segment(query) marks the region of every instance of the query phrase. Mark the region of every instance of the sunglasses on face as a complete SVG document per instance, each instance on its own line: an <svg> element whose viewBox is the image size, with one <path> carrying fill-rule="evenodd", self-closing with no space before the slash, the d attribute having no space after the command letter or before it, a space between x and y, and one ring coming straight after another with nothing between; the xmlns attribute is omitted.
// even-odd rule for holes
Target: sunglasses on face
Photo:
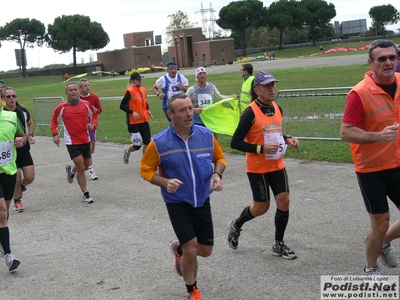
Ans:
<svg viewBox="0 0 400 300"><path fill-rule="evenodd" d="M377 61L383 63L384 61L385 63L388 58L391 61L395 61L397 59L397 55L390 55L388 56L381 56L376 58Z"/></svg>
<svg viewBox="0 0 400 300"><path fill-rule="evenodd" d="M15 98L18 96L16 95L8 95L6 96L4 97L9 99L11 98Z"/></svg>

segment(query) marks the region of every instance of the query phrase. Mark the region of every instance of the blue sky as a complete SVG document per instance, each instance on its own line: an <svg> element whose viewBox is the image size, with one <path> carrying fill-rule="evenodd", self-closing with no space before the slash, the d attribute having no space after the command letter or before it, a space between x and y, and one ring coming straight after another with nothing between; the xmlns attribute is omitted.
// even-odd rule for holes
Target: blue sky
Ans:
<svg viewBox="0 0 400 300"><path fill-rule="evenodd" d="M165 1L156 0L150 1L148 5L144 2L128 0L87 0L83 1L71 0L64 2L57 2L46 0L27 1L17 9L4 8L0 20L0 27L16 18L34 18L47 25L53 23L55 18L64 15L80 14L90 16L91 20L101 24L110 37L110 43L98 52L123 48L123 34L132 32L149 31L154 31L154 35L162 35L165 27L169 25L168 15L173 14L180 10L189 15L191 21L195 23L198 27L202 27L202 16L199 10L214 10L214 18L218 19L218 10L227 5L232 1L224 0L216 0L209 2L201 2L169 0ZM378 5L376 0L333 0L326 2L335 4L337 15L332 21L344 21L360 19L367 19L368 28L371 24L368 12L371 7ZM40 48L27 49L28 67L41 67L54 63L72 63L72 53L59 54L44 46ZM10 42L3 42L0 51L0 70L16 69L14 49L19 49L19 44ZM89 52L81 53L77 52L77 59L78 63L97 59L96 52ZM382 4L391 4L400 11L400 7L396 6L397 1L391 0ZM388 27L395 31L400 27L400 23ZM269 6L273 1L263 1L265 6ZM206 19L211 15L205 14Z"/></svg>

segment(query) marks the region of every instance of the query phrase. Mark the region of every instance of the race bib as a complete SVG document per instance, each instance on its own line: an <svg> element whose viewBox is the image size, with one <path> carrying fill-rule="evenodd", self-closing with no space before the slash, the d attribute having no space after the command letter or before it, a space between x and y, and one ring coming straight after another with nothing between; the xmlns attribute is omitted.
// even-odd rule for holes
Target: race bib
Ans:
<svg viewBox="0 0 400 300"><path fill-rule="evenodd" d="M171 87L171 95L181 92L180 88L179 90L178 84L172 84L170 85Z"/></svg>
<svg viewBox="0 0 400 300"><path fill-rule="evenodd" d="M138 133L131 133L131 140L134 146L141 146L142 144L142 138L140 132L136 132Z"/></svg>
<svg viewBox="0 0 400 300"><path fill-rule="evenodd" d="M287 147L287 146L284 140L283 135L281 131L281 127L273 126L263 126L262 131L263 129L264 139L264 144L267 144L275 142L279 143L279 147L277 152L274 154L269 154L265 153L265 159L268 160L274 160L278 159L285 154Z"/></svg>
<svg viewBox="0 0 400 300"><path fill-rule="evenodd" d="M0 142L0 166L3 166L13 161L13 145L12 141L6 141L4 142Z"/></svg>
<svg viewBox="0 0 400 300"><path fill-rule="evenodd" d="M198 97L198 107L203 107L211 105L213 102L211 94L199 94Z"/></svg>

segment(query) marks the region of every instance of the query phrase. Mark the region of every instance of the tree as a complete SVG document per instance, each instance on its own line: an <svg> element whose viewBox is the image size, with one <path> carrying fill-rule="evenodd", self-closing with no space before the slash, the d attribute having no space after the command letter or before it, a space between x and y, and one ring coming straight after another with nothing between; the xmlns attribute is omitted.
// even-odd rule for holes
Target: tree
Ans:
<svg viewBox="0 0 400 300"><path fill-rule="evenodd" d="M97 50L106 46L110 40L108 34L105 32L100 24L96 22L91 22L90 17L81 15L74 15L70 16L62 15L62 17L58 17L54 20L54 24L48 24L48 34L45 36L47 44L56 51L60 53L66 53L73 49L73 57L74 69L77 65L76 60L76 51L83 52L89 50Z"/></svg>
<svg viewBox="0 0 400 300"><path fill-rule="evenodd" d="M39 21L35 19L21 18L17 18L0 28L0 40L12 41L16 42L20 45L21 53L21 57L22 77L27 77L26 68L27 63L26 58L25 47L34 47L34 43L41 47L44 41L45 29L45 25Z"/></svg>
<svg viewBox="0 0 400 300"><path fill-rule="evenodd" d="M386 4L388 5L384 5L376 6L372 7L369 12L370 17L373 21L373 24L382 31L383 35L383 38L385 38L385 29L387 25L391 25L395 24L400 20L400 16L398 11L390 4Z"/></svg>
<svg viewBox="0 0 400 300"><path fill-rule="evenodd" d="M279 31L279 50L282 50L283 38L283 34L285 29L292 28L301 28L303 24L306 13L298 1L294 0L281 0L272 3L267 9L266 20L267 25L272 29L276 27Z"/></svg>
<svg viewBox="0 0 400 300"><path fill-rule="evenodd" d="M222 7L219 13L219 19L216 20L216 22L220 27L224 29L228 29L232 30L232 33L236 32L240 33L242 41L242 48L243 52L242 55L246 57L246 30L254 25L257 20L266 9L263 5L263 2L258 0L240 0L242 1L231 2L226 6Z"/></svg>
<svg viewBox="0 0 400 300"><path fill-rule="evenodd" d="M194 26L192 22L190 22L188 15L179 10L176 14L172 14L167 16L170 20L170 22L169 26L167 26L165 30L166 40L167 45L173 45L173 41L174 41L172 32L179 29L189 28L193 28L193 26Z"/></svg>
<svg viewBox="0 0 400 300"><path fill-rule="evenodd" d="M301 5L305 10L306 13L305 18L305 24L310 27L310 31L314 47L316 44L316 38L315 33L316 27L326 27L329 22L336 16L336 12L334 4L330 3L329 4L325 1L321 0L301 0Z"/></svg>

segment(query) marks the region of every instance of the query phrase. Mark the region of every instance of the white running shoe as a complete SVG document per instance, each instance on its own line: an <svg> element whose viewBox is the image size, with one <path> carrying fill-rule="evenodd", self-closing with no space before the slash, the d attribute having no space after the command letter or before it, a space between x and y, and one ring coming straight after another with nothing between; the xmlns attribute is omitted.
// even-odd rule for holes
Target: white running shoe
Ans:
<svg viewBox="0 0 400 300"><path fill-rule="evenodd" d="M14 270L20 265L20 261L10 252L10 253L5 255L4 257L7 265L9 269L9 271L13 271Z"/></svg>
<svg viewBox="0 0 400 300"><path fill-rule="evenodd" d="M127 149L126 147L124 150L123 158L123 162L126 164L130 163L129 162L130 153L127 152L128 147Z"/></svg>
<svg viewBox="0 0 400 300"><path fill-rule="evenodd" d="M68 164L66 165L67 181L71 184L72 184L75 176L72 172L72 167L73 169L72 165Z"/></svg>
<svg viewBox="0 0 400 300"><path fill-rule="evenodd" d="M381 262L386 266L390 268L394 268L397 267L398 263L398 258L397 260L396 253L390 243L389 246L386 248L385 249L381 249L380 252L379 257Z"/></svg>
<svg viewBox="0 0 400 300"><path fill-rule="evenodd" d="M89 195L88 199L85 195L83 195L82 202L87 203L85 204L89 204L94 203L94 201Z"/></svg>
<svg viewBox="0 0 400 300"><path fill-rule="evenodd" d="M89 171L89 179L93 181L94 180L98 180L98 176L95 174L94 169L93 171Z"/></svg>

